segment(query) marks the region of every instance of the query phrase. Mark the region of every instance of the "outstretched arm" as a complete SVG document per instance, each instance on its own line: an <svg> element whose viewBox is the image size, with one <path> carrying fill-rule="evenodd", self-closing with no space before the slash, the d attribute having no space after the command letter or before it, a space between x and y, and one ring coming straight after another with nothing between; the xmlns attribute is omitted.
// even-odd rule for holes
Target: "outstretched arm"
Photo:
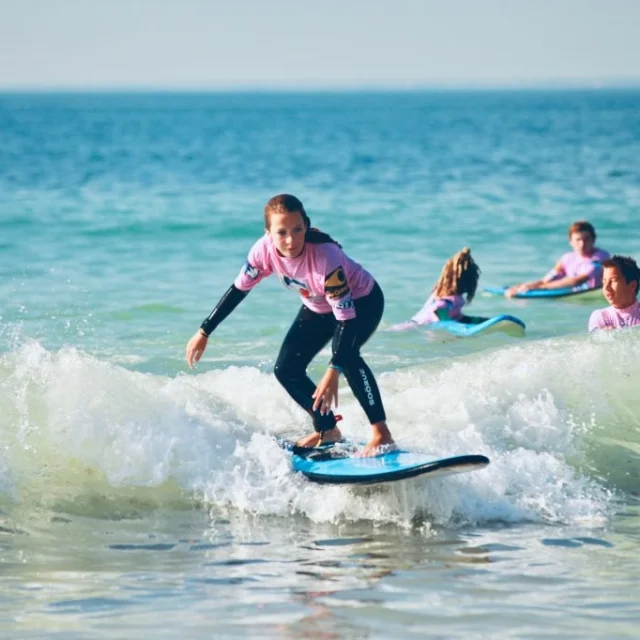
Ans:
<svg viewBox="0 0 640 640"><path fill-rule="evenodd" d="M208 339L210 335L215 329L238 305L247 295L249 291L243 291L232 285L222 297L214 309L204 321L199 329L189 341L186 348L186 359L190 368L193 368L193 364L199 361L205 350L208 343Z"/></svg>
<svg viewBox="0 0 640 640"><path fill-rule="evenodd" d="M582 284L588 280L590 276L588 275L581 275L577 276L565 276L551 281L545 282L537 288L546 290L553 289L570 288Z"/></svg>
<svg viewBox="0 0 640 640"><path fill-rule="evenodd" d="M511 286L505 291L505 296L512 297L518 293L525 293L530 290L542 289L561 288L573 286L575 285L565 284L559 286L554 283L567 280L562 262L558 262L551 271L544 276L544 278Z"/></svg>

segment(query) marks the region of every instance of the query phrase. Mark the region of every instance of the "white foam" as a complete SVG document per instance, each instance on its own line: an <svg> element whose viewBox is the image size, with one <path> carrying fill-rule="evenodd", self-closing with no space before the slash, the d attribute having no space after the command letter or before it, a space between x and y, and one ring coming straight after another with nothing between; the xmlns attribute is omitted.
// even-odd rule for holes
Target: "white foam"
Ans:
<svg viewBox="0 0 640 640"><path fill-rule="evenodd" d="M636 380L638 347L636 337L570 338L522 345L388 373L379 377L391 428L400 445L441 455L482 453L493 462L481 471L434 480L416 479L379 488L363 489L314 485L290 470L288 454L279 448L270 434L296 436L311 430L307 415L288 398L273 376L252 367L232 367L173 378L135 372L68 347L52 353L33 341L0 358L0 411L9 419L2 427L2 441L8 454L0 466L0 490L7 494L16 486L19 499L51 502L83 496L87 491L109 492L113 496L151 496L157 501L198 498L218 507L286 517L298 515L322 522L364 519L408 527L489 522L576 522L601 524L607 516L612 494L596 477L603 471L584 472L607 447L598 443L600 422L619 409L617 401L611 402L611 377L622 359ZM365 416L345 387L340 398L345 435L361 441L369 435Z"/></svg>

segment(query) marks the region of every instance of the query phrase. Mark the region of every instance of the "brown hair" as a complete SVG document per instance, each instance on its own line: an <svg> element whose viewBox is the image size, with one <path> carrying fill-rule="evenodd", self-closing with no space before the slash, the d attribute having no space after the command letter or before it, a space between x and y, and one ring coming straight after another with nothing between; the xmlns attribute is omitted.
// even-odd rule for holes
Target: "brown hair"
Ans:
<svg viewBox="0 0 640 640"><path fill-rule="evenodd" d="M594 226L590 223L584 220L580 220L575 222L570 225L568 232L569 240L574 233L586 232L590 233L595 243L596 237L596 232Z"/></svg>
<svg viewBox="0 0 640 640"><path fill-rule="evenodd" d="M331 236L315 228L311 227L310 219L306 212L302 203L297 197L289 194L281 194L271 198L267 203L264 209L265 228L270 228L270 216L274 213L300 213L306 226L305 241L314 244L333 243L341 247Z"/></svg>
<svg viewBox="0 0 640 640"><path fill-rule="evenodd" d="M615 255L610 258L603 261L601 266L604 268L617 268L622 275L626 283L636 282L636 295L637 297L640 287L640 269L634 258L619 255Z"/></svg>
<svg viewBox="0 0 640 640"><path fill-rule="evenodd" d="M469 248L465 247L446 262L442 270L439 278L433 290L436 297L440 297L466 294L467 303L471 302L475 294L480 274L480 269L473 259Z"/></svg>

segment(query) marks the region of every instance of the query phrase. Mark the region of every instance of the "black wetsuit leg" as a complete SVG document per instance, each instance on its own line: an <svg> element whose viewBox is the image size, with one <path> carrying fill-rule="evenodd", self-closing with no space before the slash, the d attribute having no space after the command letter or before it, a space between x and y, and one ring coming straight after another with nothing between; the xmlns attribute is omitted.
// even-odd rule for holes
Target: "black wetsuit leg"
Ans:
<svg viewBox="0 0 640 640"><path fill-rule="evenodd" d="M333 314L317 314L306 307L302 306L284 339L274 369L275 376L296 403L312 416L315 431L320 432L332 429L336 424L335 416L332 412L322 415L319 410L313 410L314 400L312 396L317 386L308 376L306 372L307 366L322 348L328 344L334 333L336 327Z"/></svg>
<svg viewBox="0 0 640 640"><path fill-rule="evenodd" d="M324 415L312 409L314 401L312 397L317 385L306 375L307 366L319 351L333 338L333 351L337 349L339 322L333 314L317 314L303 306L296 317L283 342L274 370L276 377L293 399L312 416L315 430L321 432L331 429L337 423L333 411ZM386 419L384 409L375 377L360 354L360 349L373 333L379 324L384 308L384 298L380 287L376 284L369 295L355 301L356 319L344 321L355 325L350 333L354 341L346 352L341 363L346 378L354 394L372 424Z"/></svg>
<svg viewBox="0 0 640 640"><path fill-rule="evenodd" d="M360 354L360 349L367 341L375 331L382 317L384 309L384 295L377 282L370 294L354 301L356 312L356 319L349 321L357 323L353 348L348 353L343 363L344 374L356 398L366 414L371 424L386 420L386 415L377 383L372 372Z"/></svg>

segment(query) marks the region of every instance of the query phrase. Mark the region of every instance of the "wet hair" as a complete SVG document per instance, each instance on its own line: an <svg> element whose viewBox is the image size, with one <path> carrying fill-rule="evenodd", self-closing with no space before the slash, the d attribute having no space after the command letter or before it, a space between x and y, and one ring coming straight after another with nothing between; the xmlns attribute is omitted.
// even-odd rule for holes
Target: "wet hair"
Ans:
<svg viewBox="0 0 640 640"><path fill-rule="evenodd" d="M596 239L596 232L594 226L590 223L584 220L580 220L575 222L570 225L568 232L569 240L574 233L587 232L591 235L594 243Z"/></svg>
<svg viewBox="0 0 640 640"><path fill-rule="evenodd" d="M471 302L475 294L480 274L480 269L473 259L469 248L465 247L446 262L442 270L439 278L433 290L436 297L440 297L466 294L467 303Z"/></svg>
<svg viewBox="0 0 640 640"><path fill-rule="evenodd" d="M271 198L267 203L264 210L265 227L267 230L270 226L270 220L271 214L278 213L300 213L306 226L305 241L314 244L333 243L340 247L340 244L327 234L315 228L311 227L310 219L306 212L302 203L297 197L289 194L281 194Z"/></svg>
<svg viewBox="0 0 640 640"><path fill-rule="evenodd" d="M634 258L619 255L615 255L610 258L603 261L602 264L603 268L616 268L622 275L626 283L636 282L636 295L637 297L640 287L640 269Z"/></svg>

